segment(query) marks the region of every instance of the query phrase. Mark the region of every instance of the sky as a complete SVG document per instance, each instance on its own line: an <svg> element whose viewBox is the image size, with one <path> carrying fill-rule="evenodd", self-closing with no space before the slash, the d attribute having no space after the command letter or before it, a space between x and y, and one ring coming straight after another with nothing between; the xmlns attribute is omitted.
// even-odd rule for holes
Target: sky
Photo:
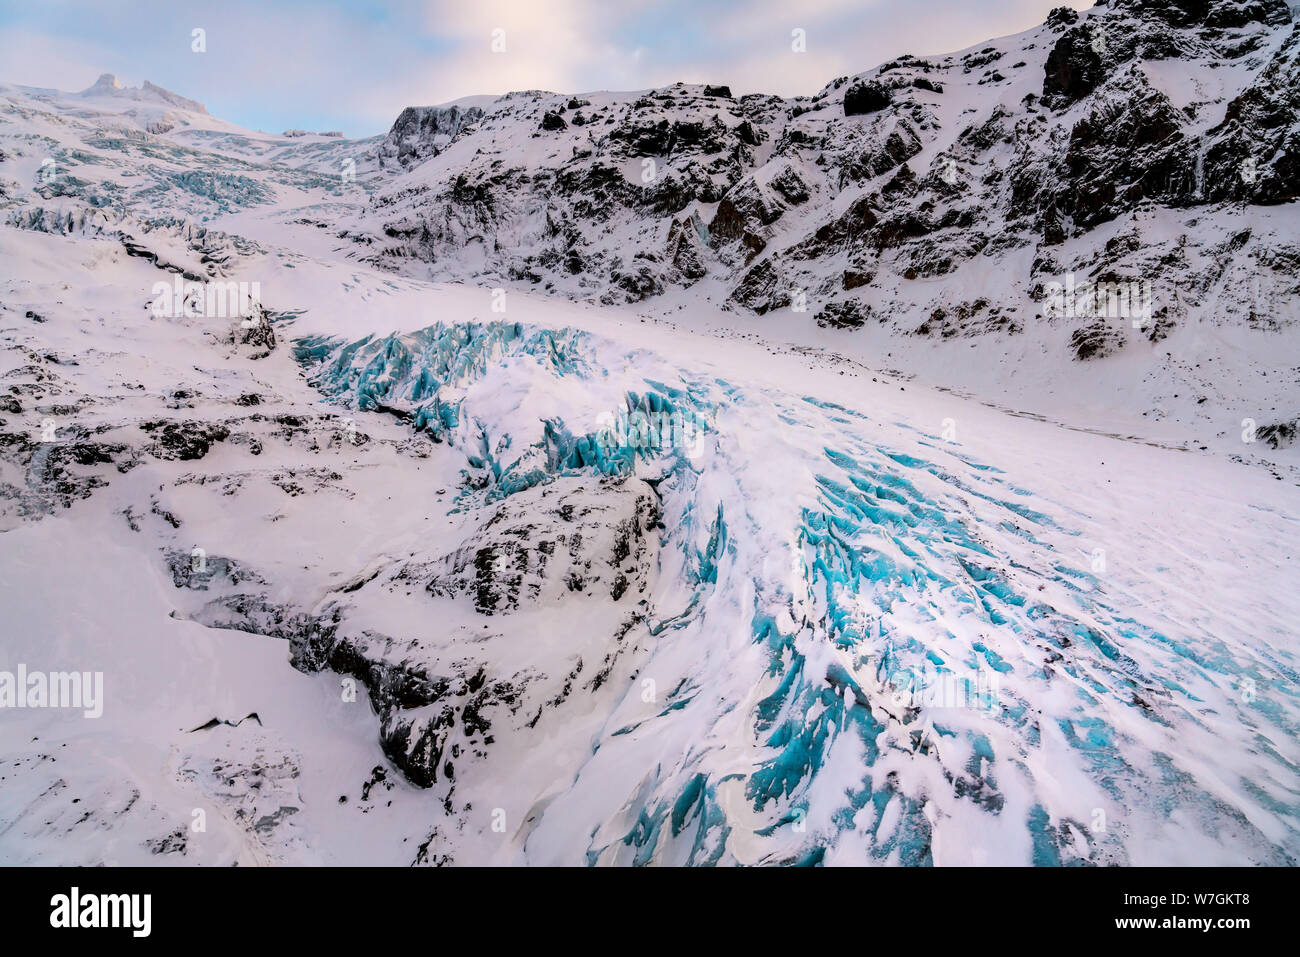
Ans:
<svg viewBox="0 0 1300 957"><path fill-rule="evenodd" d="M859 73L900 54L942 54L1036 26L1055 5L1087 8L1093 0L559 0L207 0L35 0L0 0L0 82L76 91L91 85L101 73L115 73L126 86L148 81L205 104L213 115L252 129L341 130L350 137L386 132L402 108L524 88L568 93L643 89L678 82L728 84L734 93L813 94L837 76ZM195 30L203 30L204 50L196 51ZM795 30L803 31L803 50L796 53Z"/></svg>

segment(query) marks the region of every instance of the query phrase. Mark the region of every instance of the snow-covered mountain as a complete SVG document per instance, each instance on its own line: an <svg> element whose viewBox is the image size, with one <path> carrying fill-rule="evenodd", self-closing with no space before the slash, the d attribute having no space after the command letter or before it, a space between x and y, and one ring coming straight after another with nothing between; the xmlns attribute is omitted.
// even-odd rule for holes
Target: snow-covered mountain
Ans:
<svg viewBox="0 0 1300 957"><path fill-rule="evenodd" d="M1059 8L1042 27L941 58L903 57L795 100L683 85L634 93L521 93L404 110L382 138L246 131L159 87L126 88L108 74L82 93L0 86L0 602L0 861L56 863L939 864L1295 863L1300 853L1300 702L1294 576L1300 517L1294 438L1299 405L1300 218L1296 214L1300 33L1282 0L1116 0L1083 13ZM5 702L5 675L23 671L103 673L102 715Z"/></svg>
<svg viewBox="0 0 1300 957"><path fill-rule="evenodd" d="M1063 409L1100 383L1149 416L1203 424L1203 404L1245 400L1238 421L1267 403L1273 426L1295 410L1269 401L1277 385L1265 378L1271 347L1251 330L1293 326L1300 315L1300 239L1293 205L1300 180L1300 43L1285 2L1162 2L1104 4L1082 14L1060 8L1039 28L940 58L901 57L857 76L837 78L813 98L731 97L727 89L680 85L633 94L513 94L485 107L407 109L380 148L387 176L352 232L375 264L414 275L495 285L528 284L572 298L610 303L633 301L661 314L704 300L727 312L726 324L754 327L754 315L779 314L778 333L807 338L817 326L858 332L814 341L1009 403L1037 403L1049 392ZM1099 284L1143 300L1138 329L1100 311L1044 315L1053 286ZM1232 364L1220 377L1196 368L1209 352Z"/></svg>

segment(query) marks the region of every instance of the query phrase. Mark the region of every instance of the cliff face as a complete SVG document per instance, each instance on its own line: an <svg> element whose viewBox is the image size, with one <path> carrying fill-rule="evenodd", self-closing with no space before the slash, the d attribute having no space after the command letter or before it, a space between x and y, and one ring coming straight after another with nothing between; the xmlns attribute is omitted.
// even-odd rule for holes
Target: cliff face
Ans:
<svg viewBox="0 0 1300 957"><path fill-rule="evenodd" d="M408 107L403 111L377 150L381 164L386 168L405 169L436 156L459 134L483 118L483 110L473 107L463 109L453 106L447 108L429 107Z"/></svg>
<svg viewBox="0 0 1300 957"><path fill-rule="evenodd" d="M742 313L805 308L831 326L848 313L907 336L1014 335L1042 317L1045 288L1073 273L1096 282L1154 282L1154 319L1144 328L1163 338L1177 322L1224 321L1220 302L1254 303L1245 322L1290 323L1296 318L1295 232L1243 216L1244 210L1290 203L1296 196L1300 141L1297 123L1300 40L1285 2L1135 2L1104 4L1082 14L1060 7L1037 29L941 58L901 57L858 76L837 78L813 98L734 97L681 84L639 95L510 94L471 117L456 110L407 110L384 144L408 172L381 184L357 228L369 261L418 274L538 287L573 298L646 304L692 286L693 294Z"/></svg>

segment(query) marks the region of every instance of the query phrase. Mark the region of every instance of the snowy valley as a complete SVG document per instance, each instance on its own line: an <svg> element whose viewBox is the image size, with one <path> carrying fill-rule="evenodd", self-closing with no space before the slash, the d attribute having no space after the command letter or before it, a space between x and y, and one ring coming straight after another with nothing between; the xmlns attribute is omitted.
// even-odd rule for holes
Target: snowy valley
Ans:
<svg viewBox="0 0 1300 957"><path fill-rule="evenodd" d="M160 86L125 87L109 74L79 94L0 84L0 672L102 674L102 715L51 706L0 680L0 862L72 864L1013 865L1287 864L1300 858L1300 469L1294 443L1300 408L1300 28L1283 0L1115 0L943 58L901 57L805 97L735 96L723 85L569 94L530 91L403 110L385 137L243 130Z"/></svg>

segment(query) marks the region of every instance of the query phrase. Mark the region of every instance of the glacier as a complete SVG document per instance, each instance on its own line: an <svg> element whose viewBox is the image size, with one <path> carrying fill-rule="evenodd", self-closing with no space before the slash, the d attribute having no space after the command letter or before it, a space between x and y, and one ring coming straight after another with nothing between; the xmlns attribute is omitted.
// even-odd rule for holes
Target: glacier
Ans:
<svg viewBox="0 0 1300 957"><path fill-rule="evenodd" d="M110 74L79 94L0 83L0 672L103 675L94 719L64 708L0 708L0 863L77 865L1019 865L1295 865L1300 857L1300 719L1297 449L1300 223L1295 211L1298 26L1283 2L1114 0L948 56L904 56L791 99L687 83L629 93L522 92L402 110L386 136L248 131L161 87L124 88ZM248 322L207 309L153 308L158 288L256 289ZM1060 288L1151 290L1151 315L1135 317L1052 307Z"/></svg>
<svg viewBox="0 0 1300 957"><path fill-rule="evenodd" d="M1284 864L1296 850L1295 764L1275 745L1297 736L1296 657L1285 641L1245 654L1250 633L1170 628L1110 589L1093 570L1070 508L1010 484L995 466L969 458L948 441L814 396L745 389L638 352L634 360L592 334L497 322L434 325L405 335L345 342L308 336L294 345L314 387L350 410L381 410L459 450L469 477L457 507L468 509L582 471L650 480L659 498L664 532L658 579L640 625L647 654L640 670L666 692L656 712L605 722L571 783L552 800L602 808L584 853L588 862L710 864L737 860L726 844L733 830L745 830L751 863L820 863L830 858L898 864L933 864L938 843L981 841L979 862L1129 864L1128 835L1156 830L1172 816L1190 830L1244 845L1261 861ZM632 408L680 402L711 421L700 454L628 446L609 456L592 432L592 390L609 396L612 384ZM526 398L504 403L484 379L553 377L546 395L572 397L539 417ZM542 811L522 851L560 862L573 825ZM1219 769L1222 723L1231 722L1240 763L1230 784ZM649 768L632 790L610 792L611 768ZM624 696L635 704L643 686L633 681ZM1059 787L1041 787L1046 767Z"/></svg>

